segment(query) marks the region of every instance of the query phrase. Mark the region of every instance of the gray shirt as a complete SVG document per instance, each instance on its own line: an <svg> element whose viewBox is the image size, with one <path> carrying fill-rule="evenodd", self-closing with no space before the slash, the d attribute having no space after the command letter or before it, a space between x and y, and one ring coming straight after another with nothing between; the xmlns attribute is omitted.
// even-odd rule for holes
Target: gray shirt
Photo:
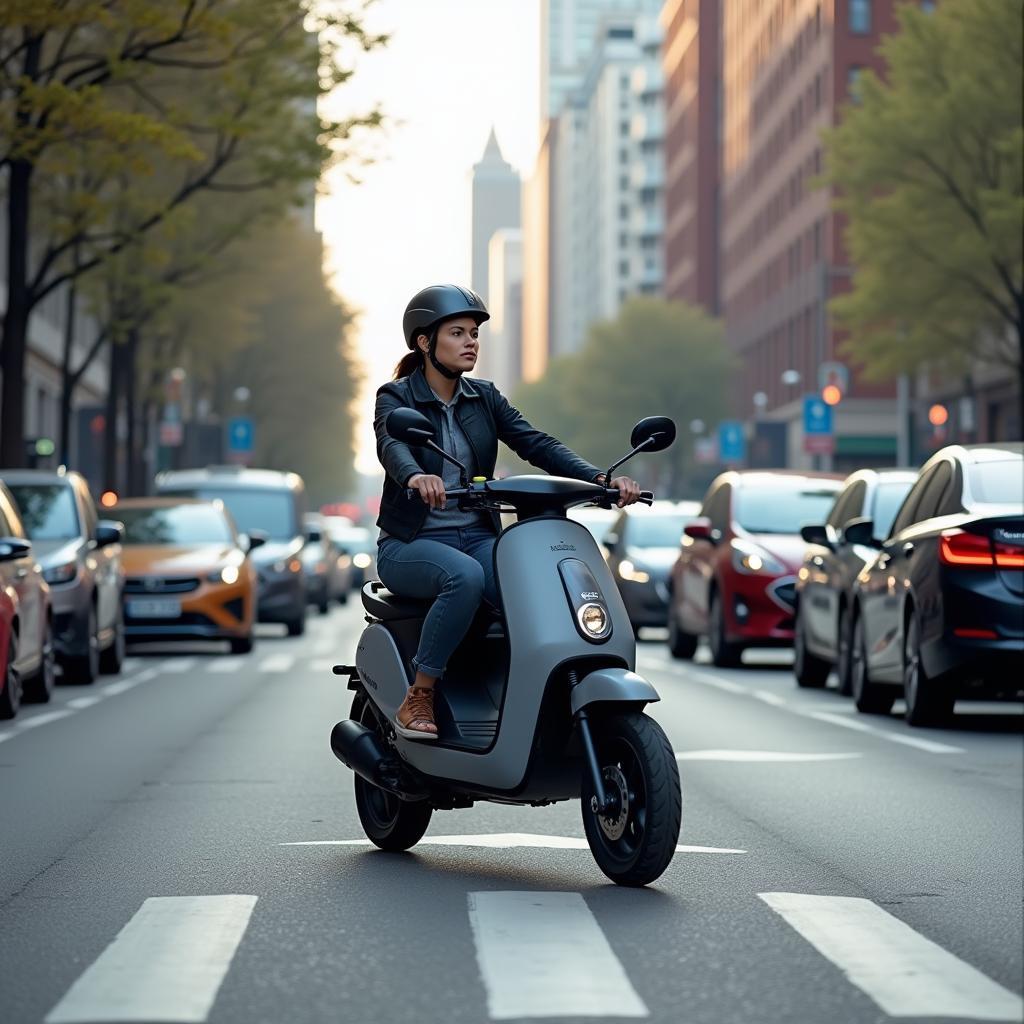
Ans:
<svg viewBox="0 0 1024 1024"><path fill-rule="evenodd" d="M473 467L473 453L468 440L455 415L456 407L464 398L463 382L460 377L450 403L445 403L436 393L432 392L443 413L439 446L451 454L472 473ZM481 512L460 509L457 501L449 500L444 509L430 509L420 533L425 534L442 530L467 527L486 524ZM460 472L457 466L445 460L443 464L442 478L446 491L461 487ZM377 540L383 539L389 535L382 530Z"/></svg>

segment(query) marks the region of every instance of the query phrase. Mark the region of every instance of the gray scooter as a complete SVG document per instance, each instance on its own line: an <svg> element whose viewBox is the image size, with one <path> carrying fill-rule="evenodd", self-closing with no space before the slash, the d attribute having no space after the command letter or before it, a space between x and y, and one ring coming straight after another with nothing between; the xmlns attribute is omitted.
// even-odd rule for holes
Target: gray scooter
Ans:
<svg viewBox="0 0 1024 1024"><path fill-rule="evenodd" d="M567 508L585 503L611 507L619 492L594 483L540 475L468 481L465 468L436 444L429 420L414 409L397 409L387 417L388 435L410 445L428 447L460 467L464 486L447 493L464 508L515 512L518 521L500 533L493 553L504 618L497 620L482 611L448 666L434 699L439 739L430 743L398 737L392 724L414 675L411 664L429 602L400 598L373 580L361 591L368 624L358 642L355 664L334 666L355 693L349 719L336 724L331 735L332 750L355 774L356 807L367 837L383 850L406 850L422 839L434 810L471 806L477 800L535 806L580 797L585 835L598 866L616 884L647 885L666 869L675 851L681 823L681 791L675 755L661 727L644 713L645 704L659 700L656 689L635 671L635 636L613 578L588 529L566 517ZM649 416L633 428L630 451L607 474L638 452L665 450L677 432L670 418Z"/></svg>

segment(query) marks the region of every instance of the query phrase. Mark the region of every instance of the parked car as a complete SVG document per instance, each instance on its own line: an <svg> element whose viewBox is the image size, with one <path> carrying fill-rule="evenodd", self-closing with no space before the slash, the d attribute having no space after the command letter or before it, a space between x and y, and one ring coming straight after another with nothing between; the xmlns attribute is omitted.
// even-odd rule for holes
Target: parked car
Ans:
<svg viewBox="0 0 1024 1024"><path fill-rule="evenodd" d="M302 479L297 474L235 466L215 467L203 469L163 472L156 477L156 491L161 495L223 501L239 531L251 538L257 534L267 542L252 553L259 578L258 621L284 623L290 636L304 634L307 599L307 588L301 553L304 543L303 515L305 510L305 491Z"/></svg>
<svg viewBox="0 0 1024 1024"><path fill-rule="evenodd" d="M612 526L604 535L603 544L607 552L606 560L612 572L635 631L646 626L665 626L669 596L668 581L671 568L678 554L683 527L696 516L700 508L699 503L690 501L657 501L651 506L635 505L620 511Z"/></svg>
<svg viewBox="0 0 1024 1024"><path fill-rule="evenodd" d="M118 674L124 657L125 642L122 603L124 576L121 560L122 529L118 523L100 518L86 480L80 473L63 470L5 470L2 475L20 511L25 528L50 589L53 608L56 655L62 670L62 682L91 684L100 672Z"/></svg>
<svg viewBox="0 0 1024 1024"><path fill-rule="evenodd" d="M323 516L317 513L310 513L305 516L305 544L301 555L305 568L309 603L317 605L320 614L327 614L330 602L335 599L342 604L346 603L351 589L352 562L349 556L343 553L327 531Z"/></svg>
<svg viewBox="0 0 1024 1024"><path fill-rule="evenodd" d="M3 684L0 690L0 718L12 718L17 712L22 701L48 702L53 691L56 667L50 589L36 560L13 498L4 484L0 482L0 655L3 668Z"/></svg>
<svg viewBox="0 0 1024 1024"><path fill-rule="evenodd" d="M856 520L845 527L849 542L877 547L877 555L858 576L853 613L852 691L859 711L887 714L901 693L906 703L905 719L912 725L939 724L949 717L958 698L1024 698L1024 445L1019 443L948 447L935 454L923 467L882 542L871 519Z"/></svg>
<svg viewBox="0 0 1024 1024"><path fill-rule="evenodd" d="M916 471L903 469L864 469L848 477L825 522L803 526L801 535L808 545L797 579L794 639L794 673L798 686L812 688L823 687L834 665L837 670L840 694L849 695L851 686L852 594L858 575L877 553L873 547L849 542L844 531L849 522L867 517L873 521L877 534L886 535L902 502L917 476Z"/></svg>
<svg viewBox="0 0 1024 1024"><path fill-rule="evenodd" d="M124 525L124 561L127 574L124 605L127 638L135 640L194 639L228 639L232 653L243 654L252 650L257 588L256 571L247 552L262 541L239 536L222 503L173 498L137 498L120 501L112 511Z"/></svg>
<svg viewBox="0 0 1024 1024"><path fill-rule="evenodd" d="M344 517L327 516L324 521L329 534L341 552L351 558L351 589L361 589L364 583L368 580L377 578L375 563L376 549L376 539L369 529L354 525Z"/></svg>
<svg viewBox="0 0 1024 1024"><path fill-rule="evenodd" d="M737 666L747 646L789 646L793 640L796 575L802 561L805 545L799 531L804 524L823 521L842 486L841 478L830 474L752 470L721 473L710 485L697 519L686 525L678 558L672 570L671 603L668 619L670 652L677 658L692 658L700 636L707 636L715 666Z"/></svg>

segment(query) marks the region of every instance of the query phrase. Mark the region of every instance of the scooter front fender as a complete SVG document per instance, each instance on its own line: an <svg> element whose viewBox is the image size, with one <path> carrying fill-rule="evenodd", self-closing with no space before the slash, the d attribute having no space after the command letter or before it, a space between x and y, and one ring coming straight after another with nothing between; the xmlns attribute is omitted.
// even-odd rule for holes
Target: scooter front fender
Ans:
<svg viewBox="0 0 1024 1024"><path fill-rule="evenodd" d="M571 708L574 715L582 708L597 702L614 703L650 703L659 701L660 698L654 686L637 673L619 667L606 667L588 673L570 692Z"/></svg>

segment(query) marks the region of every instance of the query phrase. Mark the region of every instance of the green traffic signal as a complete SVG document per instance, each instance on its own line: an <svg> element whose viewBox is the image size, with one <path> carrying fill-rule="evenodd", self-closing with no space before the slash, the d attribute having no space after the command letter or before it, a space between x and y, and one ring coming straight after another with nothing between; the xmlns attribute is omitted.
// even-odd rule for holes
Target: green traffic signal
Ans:
<svg viewBox="0 0 1024 1024"><path fill-rule="evenodd" d="M35 452L38 456L47 457L53 454L55 450L55 445L54 441L48 438L38 438L35 443Z"/></svg>

